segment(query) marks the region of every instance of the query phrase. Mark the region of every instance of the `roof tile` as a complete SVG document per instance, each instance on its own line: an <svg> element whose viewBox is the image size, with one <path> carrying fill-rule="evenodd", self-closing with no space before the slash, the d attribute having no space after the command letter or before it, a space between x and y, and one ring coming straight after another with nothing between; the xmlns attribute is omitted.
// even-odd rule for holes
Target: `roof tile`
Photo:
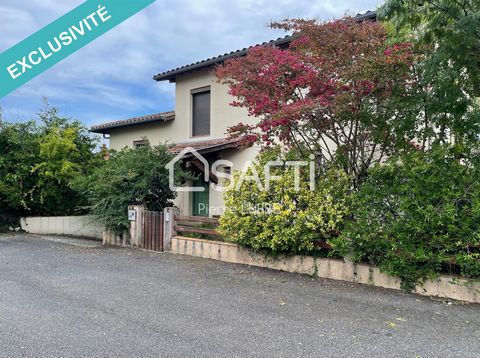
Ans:
<svg viewBox="0 0 480 358"><path fill-rule="evenodd" d="M233 58L245 56L250 49L260 46L271 46L286 47L296 37L293 35L289 35L285 37L255 45L211 58L186 65L160 73L154 76L153 79L157 81L163 81L165 80L174 81L177 76L184 73L213 66L221 63ZM375 11L368 11L363 14L357 14L354 18L359 22L374 20L378 17Z"/></svg>
<svg viewBox="0 0 480 358"><path fill-rule="evenodd" d="M282 38L280 38L245 48L211 58L200 61L163 72L158 74L153 77L156 81L172 80L179 74L201 68L212 66L223 62L229 59L245 56L249 50L255 47L262 46L285 46L289 44L294 37L289 35Z"/></svg>
<svg viewBox="0 0 480 358"><path fill-rule="evenodd" d="M92 126L90 131L96 133L108 133L112 129L130 126L155 122L161 122L170 121L175 119L175 112L170 110L169 112L165 112L127 119L123 120L119 120L98 125Z"/></svg>
<svg viewBox="0 0 480 358"><path fill-rule="evenodd" d="M187 148L192 148L200 153L208 151L213 151L221 149L236 148L242 145L242 138L231 138L227 139L218 139L180 143L175 144L170 147L170 153L177 154Z"/></svg>

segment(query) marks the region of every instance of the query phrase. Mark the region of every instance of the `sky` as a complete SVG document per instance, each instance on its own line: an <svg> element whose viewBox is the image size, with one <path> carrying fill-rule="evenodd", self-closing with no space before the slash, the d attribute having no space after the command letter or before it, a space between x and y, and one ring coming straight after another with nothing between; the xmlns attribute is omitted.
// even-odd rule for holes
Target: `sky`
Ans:
<svg viewBox="0 0 480 358"><path fill-rule="evenodd" d="M83 122L86 126L160 112L174 109L174 85L167 82L155 82L151 77L160 72L280 37L286 35L282 31L269 29L268 24L272 21L287 18L312 18L324 21L342 17L345 13L356 14L376 9L381 0L199 0L158 0L150 6L5 97L0 99L4 119L11 121L24 121L34 118L43 105L43 98L47 97L50 104L59 108L63 114ZM4 51L84 2L80 0L61 1L55 0L0 0L0 54Z"/></svg>

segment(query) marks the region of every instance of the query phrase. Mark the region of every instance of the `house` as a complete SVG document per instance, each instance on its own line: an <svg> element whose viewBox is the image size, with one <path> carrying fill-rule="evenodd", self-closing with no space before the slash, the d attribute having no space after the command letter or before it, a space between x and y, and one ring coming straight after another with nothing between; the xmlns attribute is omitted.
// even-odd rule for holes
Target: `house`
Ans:
<svg viewBox="0 0 480 358"><path fill-rule="evenodd" d="M227 128L239 123L254 124L255 118L249 117L245 109L230 106L233 99L227 92L227 87L217 82L215 76L212 72L216 65L233 58L245 56L250 48L232 52L177 68L155 75L154 81L168 81L175 84L175 107L174 111L116 121L91 127L92 132L110 136L110 149L134 148L144 145L147 139L151 144L170 143L174 145L171 150L175 155L187 148L192 148L210 163L220 159L227 160L233 163L234 169L242 169L247 162L254 159L260 150L258 146L241 147L239 140L226 138ZM223 193L214 190L202 178L192 183L187 183L188 186L205 187L205 191L179 192L176 205L184 215L216 216L221 215L223 206ZM184 156L184 165L201 174L205 170L205 165L194 156ZM287 36L260 45L263 46L274 46L287 49L292 40L293 36ZM358 21L376 20L376 12L368 12L357 16ZM225 173L233 169L224 167ZM212 182L218 180L209 175Z"/></svg>

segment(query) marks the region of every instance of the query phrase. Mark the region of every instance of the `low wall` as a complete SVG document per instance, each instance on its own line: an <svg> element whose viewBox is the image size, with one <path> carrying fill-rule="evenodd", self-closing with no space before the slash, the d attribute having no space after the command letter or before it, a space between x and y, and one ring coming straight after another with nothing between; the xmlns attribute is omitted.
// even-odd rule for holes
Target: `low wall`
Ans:
<svg viewBox="0 0 480 358"><path fill-rule="evenodd" d="M103 245L110 246L131 247L135 246L139 246L139 245L132 243L131 237L130 237L129 233L126 233L122 235L118 235L108 231L104 231L102 235L103 243Z"/></svg>
<svg viewBox="0 0 480 358"><path fill-rule="evenodd" d="M296 273L306 274L323 278L366 284L384 288L400 290L400 280L396 278L383 273L378 268L365 264L354 264L348 261L323 258L316 258L309 256L294 256L271 258L240 247L234 244L183 237L172 237L172 244L171 249L172 253L199 257L232 263L243 264L260 267ZM416 293L426 296L433 296L475 303L480 303L480 284L469 285L466 280L442 275L438 280L427 282L423 285L416 288Z"/></svg>
<svg viewBox="0 0 480 358"><path fill-rule="evenodd" d="M21 228L25 231L32 234L57 235L63 235L85 237L98 239L102 239L103 228L95 222L93 218L89 216L68 216L66 217L29 217L21 219Z"/></svg>

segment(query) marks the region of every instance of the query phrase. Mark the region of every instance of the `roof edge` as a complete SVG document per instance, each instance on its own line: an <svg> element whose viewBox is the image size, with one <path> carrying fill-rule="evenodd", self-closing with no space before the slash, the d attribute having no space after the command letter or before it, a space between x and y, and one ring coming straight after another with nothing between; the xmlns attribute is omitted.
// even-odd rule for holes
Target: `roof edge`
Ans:
<svg viewBox="0 0 480 358"><path fill-rule="evenodd" d="M156 81L174 80L176 76L193 71L209 67L226 61L233 58L242 57L246 55L251 48L259 46L271 46L286 47L286 45L290 44L295 37L296 36L288 35L287 36L259 44L254 45L240 50L235 51L204 60L199 61L195 63L183 66L157 74L152 78Z"/></svg>
<svg viewBox="0 0 480 358"><path fill-rule="evenodd" d="M177 76L194 71L210 67L224 62L230 59L246 56L250 49L260 46L275 46L283 48L287 47L294 40L296 36L292 35L287 35L285 37L255 45L235 51L203 60L187 65L186 65L160 73L152 77L156 81L164 81L169 80L170 82L174 82ZM358 22L369 21L374 21L377 19L377 15L376 11L367 11L366 13L358 14L354 17Z"/></svg>
<svg viewBox="0 0 480 358"><path fill-rule="evenodd" d="M93 133L106 134L110 132L111 130L121 128L139 125L152 123L157 122L165 122L170 121L175 119L175 111L168 111L139 117L135 117L127 119L115 121L97 125L92 126L89 131Z"/></svg>

